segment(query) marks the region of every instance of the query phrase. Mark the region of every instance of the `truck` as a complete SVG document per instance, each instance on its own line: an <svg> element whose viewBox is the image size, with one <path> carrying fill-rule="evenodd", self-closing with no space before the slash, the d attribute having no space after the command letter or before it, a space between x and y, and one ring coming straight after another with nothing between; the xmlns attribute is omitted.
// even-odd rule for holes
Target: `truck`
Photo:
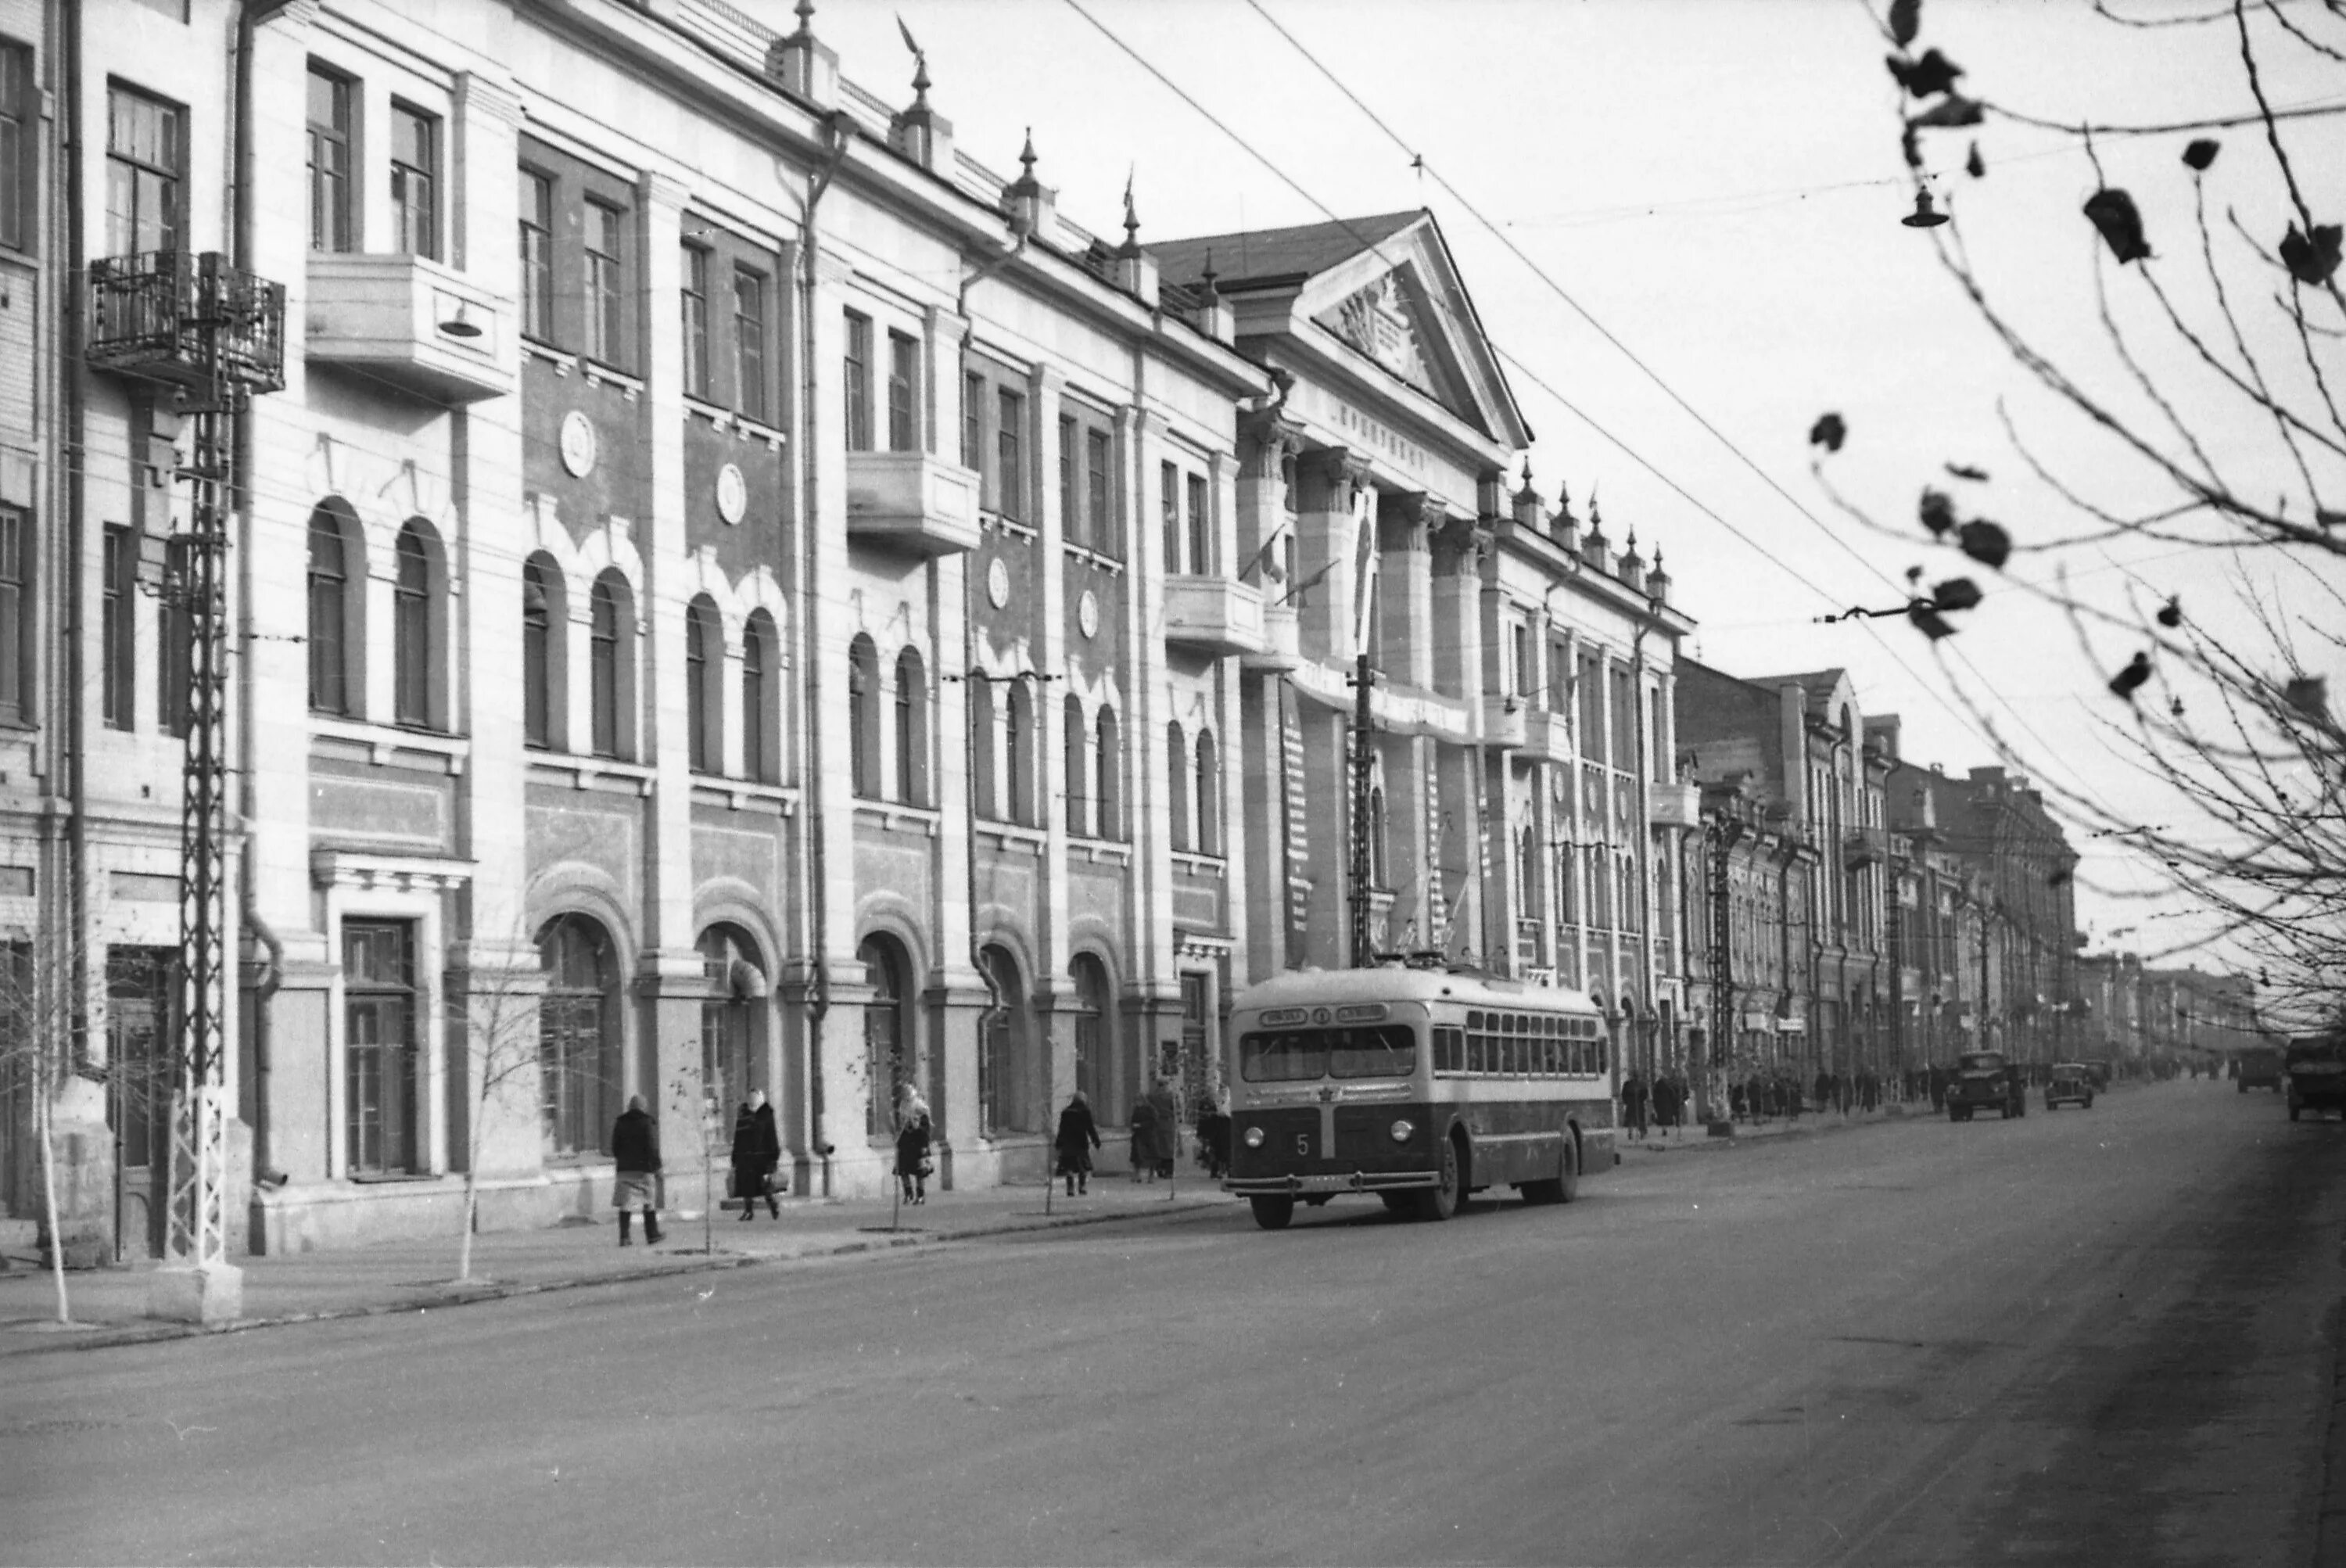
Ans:
<svg viewBox="0 0 2346 1568"><path fill-rule="evenodd" d="M1979 1110L1994 1111L2002 1120L2025 1115L2026 1111L2025 1084L2022 1068L2007 1062L2002 1052L1982 1051L1961 1054L1944 1098L1951 1122L1969 1122Z"/></svg>
<svg viewBox="0 0 2346 1568"><path fill-rule="evenodd" d="M2293 1037L2285 1047L2283 1067L2286 1097L2290 1119L2296 1122L2303 1110L2335 1110L2346 1118L2346 1031L2332 1031L2324 1034Z"/></svg>
<svg viewBox="0 0 2346 1568"><path fill-rule="evenodd" d="M2281 1091L2283 1076L2283 1052L2272 1046L2250 1046L2241 1051L2239 1056L2236 1081L2237 1092L2244 1094L2252 1087Z"/></svg>

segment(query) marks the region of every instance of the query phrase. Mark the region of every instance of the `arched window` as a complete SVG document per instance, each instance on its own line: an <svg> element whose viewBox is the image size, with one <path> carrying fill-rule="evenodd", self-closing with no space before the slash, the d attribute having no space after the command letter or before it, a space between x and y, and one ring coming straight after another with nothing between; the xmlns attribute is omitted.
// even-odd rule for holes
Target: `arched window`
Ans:
<svg viewBox="0 0 2346 1568"><path fill-rule="evenodd" d="M1196 780L1197 850L1201 854L1220 855L1225 852L1221 842L1218 754L1214 738L1209 731L1201 730L1197 739L1195 759Z"/></svg>
<svg viewBox="0 0 2346 1568"><path fill-rule="evenodd" d="M974 673L967 677L968 724L973 761L974 811L981 819L998 820L1000 814L997 788L994 735L995 718L992 683L984 675Z"/></svg>
<svg viewBox="0 0 2346 1568"><path fill-rule="evenodd" d="M322 506L311 514L308 539L308 597L309 703L313 711L346 716L352 713L350 657L352 626L348 614L351 575L344 528L335 514Z"/></svg>
<svg viewBox="0 0 2346 1568"><path fill-rule="evenodd" d="M614 972L608 938L601 926L582 915L559 916L540 932L539 945L546 988L539 1005L541 1117L546 1153L555 1156L587 1155L602 1149L620 1101L617 1013L613 996Z"/></svg>
<svg viewBox="0 0 2346 1568"><path fill-rule="evenodd" d="M919 806L929 805L928 776L927 704L924 664L918 651L909 647L902 651L896 663L895 728L897 797L903 803Z"/></svg>
<svg viewBox="0 0 2346 1568"><path fill-rule="evenodd" d="M1120 840L1124 835L1121 796L1121 764L1120 741L1114 709L1103 706L1097 724L1094 788L1097 806L1096 821L1098 837L1108 840Z"/></svg>
<svg viewBox="0 0 2346 1568"><path fill-rule="evenodd" d="M771 616L761 608L750 614L744 627L741 677L741 725L743 772L753 780L770 782L779 778L779 751L777 728L772 719L772 696L769 682L776 666L776 632Z"/></svg>
<svg viewBox="0 0 2346 1568"><path fill-rule="evenodd" d="M1064 704L1063 732L1065 815L1068 833L1078 835L1089 833L1093 825L1093 802L1086 788L1086 771L1088 759L1088 736L1080 699L1070 694Z"/></svg>
<svg viewBox="0 0 2346 1568"><path fill-rule="evenodd" d="M1114 1101L1110 1094L1111 1050L1111 1005L1107 978L1099 958L1082 952L1074 958L1069 968L1074 992L1071 1011L1075 1019L1075 1086L1092 1103L1096 1115L1106 1118L1113 1114Z"/></svg>
<svg viewBox="0 0 2346 1568"><path fill-rule="evenodd" d="M542 748L558 748L567 737L564 675L567 621L563 581L558 566L541 553L525 560L523 572L523 662L525 739L527 746Z"/></svg>
<svg viewBox="0 0 2346 1568"><path fill-rule="evenodd" d="M394 721L402 726L436 728L437 661L434 656L440 622L435 539L421 520L410 520L397 537L393 619Z"/></svg>
<svg viewBox="0 0 2346 1568"><path fill-rule="evenodd" d="M704 773L722 772L722 708L718 699L721 687L722 630L716 606L707 596L700 596L688 605L685 620L685 657L688 759L690 770Z"/></svg>
<svg viewBox="0 0 2346 1568"><path fill-rule="evenodd" d="M1035 809L1035 718L1031 680L1020 676L1010 683L1005 726L1005 769L1009 788L1009 820L1028 826L1037 825L1039 819Z"/></svg>
<svg viewBox="0 0 2346 1568"><path fill-rule="evenodd" d="M1191 848L1191 820L1188 798L1190 782L1186 742L1180 724L1174 722L1168 726L1168 799L1172 850L1186 851Z"/></svg>
<svg viewBox="0 0 2346 1568"><path fill-rule="evenodd" d="M895 1134L893 1100L899 1084L911 1081L913 1071L905 1002L907 964L901 945L892 938L876 934L863 939L857 956L864 967L864 978L872 993L863 1009L865 1075L867 1080L867 1137L875 1142L891 1141Z"/></svg>
<svg viewBox="0 0 2346 1568"><path fill-rule="evenodd" d="M979 956L996 1003L984 1020L978 1054L978 1093L982 1136L1035 1131L1041 1125L1042 1096L1048 1093L1048 1081L1039 1074L1040 1054L1035 1044L1037 1032L1031 1002L1015 957L1004 946L991 943L983 948Z"/></svg>
<svg viewBox="0 0 2346 1568"><path fill-rule="evenodd" d="M732 1109L751 1088L767 1088L763 1046L764 1001L770 991L756 941L736 925L716 924L704 931L697 943L708 988L701 1009L701 1081L704 1096L719 1103L725 1119L720 1125L730 1126Z"/></svg>
<svg viewBox="0 0 2346 1568"><path fill-rule="evenodd" d="M590 643L592 746L595 755L631 759L635 742L635 676L633 595L626 578L615 569L607 569L596 579L590 600Z"/></svg>
<svg viewBox="0 0 2346 1568"><path fill-rule="evenodd" d="M880 780L879 676L876 647L869 636L858 634L850 648L850 751L852 792L860 798L877 799Z"/></svg>

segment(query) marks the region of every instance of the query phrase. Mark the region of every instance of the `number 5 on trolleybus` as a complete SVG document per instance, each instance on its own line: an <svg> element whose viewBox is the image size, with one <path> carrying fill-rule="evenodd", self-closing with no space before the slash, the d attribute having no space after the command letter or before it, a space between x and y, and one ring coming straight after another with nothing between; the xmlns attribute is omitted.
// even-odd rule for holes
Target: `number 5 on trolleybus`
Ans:
<svg viewBox="0 0 2346 1568"><path fill-rule="evenodd" d="M1533 1205L1572 1201L1582 1181L1616 1165L1612 1064L1600 1012L1585 993L1476 975L1387 967L1285 974L1247 990L1233 1005L1232 1161L1224 1190L1250 1196L1258 1224L1275 1230L1290 1223L1297 1199L1317 1205L1340 1193L1376 1194L1388 1207L1446 1220L1471 1192L1512 1185Z"/></svg>

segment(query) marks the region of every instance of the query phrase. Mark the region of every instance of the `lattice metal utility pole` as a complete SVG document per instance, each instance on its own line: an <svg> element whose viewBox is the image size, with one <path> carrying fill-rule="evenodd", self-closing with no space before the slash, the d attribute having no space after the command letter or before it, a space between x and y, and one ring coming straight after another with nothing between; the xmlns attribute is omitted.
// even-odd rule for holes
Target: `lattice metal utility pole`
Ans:
<svg viewBox="0 0 2346 1568"><path fill-rule="evenodd" d="M216 1322L240 1310L240 1271L227 1262L228 984L233 957L229 901L227 573L235 470L234 423L253 392L282 386L283 289L244 273L218 254L152 253L100 260L91 264L88 359L93 365L177 385L181 411L192 417L191 452L178 473L192 486L189 530L166 545L160 593L185 618L188 669L182 814L181 949L167 1258L153 1281L149 1308L157 1316Z"/></svg>
<svg viewBox="0 0 2346 1568"><path fill-rule="evenodd" d="M1353 967L1367 967L1375 962L1372 934L1372 885L1374 865L1372 851L1372 671L1370 653L1364 647L1356 657L1354 717L1351 728L1351 842L1349 898L1351 926L1351 961Z"/></svg>

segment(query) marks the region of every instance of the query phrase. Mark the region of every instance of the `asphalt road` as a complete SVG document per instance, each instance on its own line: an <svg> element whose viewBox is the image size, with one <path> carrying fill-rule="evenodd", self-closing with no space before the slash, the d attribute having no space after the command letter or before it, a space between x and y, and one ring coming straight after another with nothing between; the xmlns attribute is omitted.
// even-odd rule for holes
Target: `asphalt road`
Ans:
<svg viewBox="0 0 2346 1568"><path fill-rule="evenodd" d="M1344 1200L1263 1234L1239 1211L548 1296L434 1312L14 1360L0 1407L0 1560L34 1563L530 1562L1917 1563L2302 1563L2311 1561L2346 1207L2346 1125L2290 1123L2272 1097L2188 1082L2106 1095L2092 1110L1979 1124L1898 1123L1730 1151L1640 1156L1564 1209L1485 1202L1449 1225L1402 1222Z"/></svg>

